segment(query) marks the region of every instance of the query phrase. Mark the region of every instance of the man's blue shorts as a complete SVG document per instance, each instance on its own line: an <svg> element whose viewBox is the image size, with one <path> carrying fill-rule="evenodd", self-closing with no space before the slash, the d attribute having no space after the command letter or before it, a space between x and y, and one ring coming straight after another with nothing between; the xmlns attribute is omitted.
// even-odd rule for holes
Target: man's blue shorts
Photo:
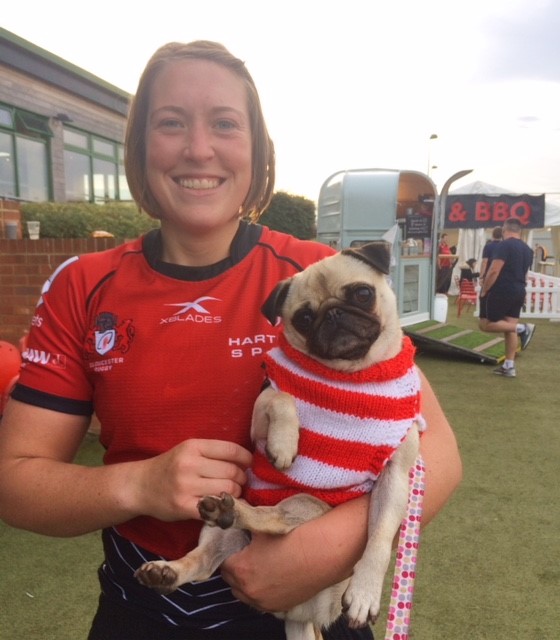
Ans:
<svg viewBox="0 0 560 640"><path fill-rule="evenodd" d="M525 302L525 293L511 295L493 292L490 290L487 295L480 299L480 307L479 318L486 319L492 322L497 322L507 317L514 318L519 318L520 314Z"/></svg>

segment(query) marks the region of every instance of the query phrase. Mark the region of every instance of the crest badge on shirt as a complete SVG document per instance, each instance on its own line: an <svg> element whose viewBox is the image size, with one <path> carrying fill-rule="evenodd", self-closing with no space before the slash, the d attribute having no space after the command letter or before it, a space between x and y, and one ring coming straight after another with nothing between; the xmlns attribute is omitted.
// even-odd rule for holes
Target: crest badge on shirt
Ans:
<svg viewBox="0 0 560 640"><path fill-rule="evenodd" d="M103 331L95 331L95 349L100 355L104 355L111 350L112 350L115 344L116 336L116 331L113 329Z"/></svg>
<svg viewBox="0 0 560 640"><path fill-rule="evenodd" d="M85 342L85 355L87 360L97 360L94 367L97 371L97 365L109 365L109 369L115 364L121 363L123 360L122 356L128 352L135 335L135 330L131 319L119 321L117 315L110 312L102 312L95 318L95 326L88 331ZM98 356L104 357L111 356L109 360L99 361Z"/></svg>

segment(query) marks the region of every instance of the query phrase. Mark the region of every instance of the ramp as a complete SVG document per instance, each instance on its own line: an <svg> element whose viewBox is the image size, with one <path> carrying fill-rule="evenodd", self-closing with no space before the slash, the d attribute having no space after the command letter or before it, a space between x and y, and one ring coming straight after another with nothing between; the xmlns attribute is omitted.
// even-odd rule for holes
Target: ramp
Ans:
<svg viewBox="0 0 560 640"><path fill-rule="evenodd" d="M430 320L404 327L403 332L410 337L419 350L439 352L451 356L473 360L488 364L497 364L505 360L505 345L503 336L490 334L454 326L450 324L437 322L436 320Z"/></svg>

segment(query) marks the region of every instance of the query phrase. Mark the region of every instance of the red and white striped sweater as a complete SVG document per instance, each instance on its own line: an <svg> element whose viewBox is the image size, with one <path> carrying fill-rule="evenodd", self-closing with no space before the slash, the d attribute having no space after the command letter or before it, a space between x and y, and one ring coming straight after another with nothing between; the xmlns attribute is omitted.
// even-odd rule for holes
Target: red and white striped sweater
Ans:
<svg viewBox="0 0 560 640"><path fill-rule="evenodd" d="M396 357L373 366L366 370L348 374L332 370L290 346L282 333L279 337L279 345L265 355L265 365L272 387L287 392L295 398L300 424L298 455L290 468L284 472L276 470L265 456L265 441L256 443L256 450L245 497L253 505L273 505L285 498L302 492L309 493L333 506L371 491L374 482L416 421L424 431L425 423L420 413L420 379L413 360L415 349L409 338L404 337L402 350Z"/></svg>

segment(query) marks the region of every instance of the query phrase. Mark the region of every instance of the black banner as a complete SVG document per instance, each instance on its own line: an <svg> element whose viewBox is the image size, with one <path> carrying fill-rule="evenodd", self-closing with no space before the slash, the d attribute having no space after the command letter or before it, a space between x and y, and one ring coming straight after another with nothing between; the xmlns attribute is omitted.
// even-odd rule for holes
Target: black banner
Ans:
<svg viewBox="0 0 560 640"><path fill-rule="evenodd" d="M515 195L502 194L498 195L467 194L463 195L449 195L446 199L444 228L489 228L501 225L508 217L514 217L518 219L524 228L543 228L545 224L545 196Z"/></svg>

